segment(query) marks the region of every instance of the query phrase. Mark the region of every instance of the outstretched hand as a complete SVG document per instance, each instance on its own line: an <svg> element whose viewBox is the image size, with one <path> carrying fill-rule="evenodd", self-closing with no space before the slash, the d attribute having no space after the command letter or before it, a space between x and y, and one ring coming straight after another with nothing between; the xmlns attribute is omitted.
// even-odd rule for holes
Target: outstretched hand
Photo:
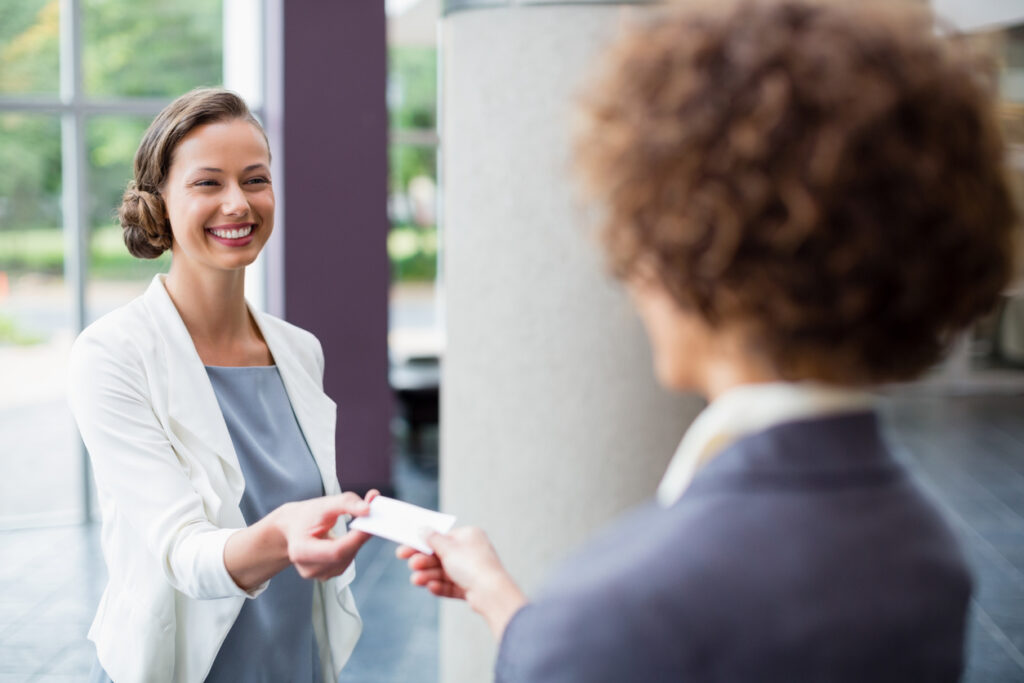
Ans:
<svg viewBox="0 0 1024 683"><path fill-rule="evenodd" d="M371 490L364 499L350 492L287 504L281 507L278 527L286 540L288 560L294 565L301 577L325 580L342 573L348 568L358 551L370 538L369 534L352 530L339 537L331 533L339 517L344 515L363 516L369 513L369 502L379 494L376 490Z"/></svg>
<svg viewBox="0 0 1024 683"><path fill-rule="evenodd" d="M291 564L295 566L301 577L325 580L343 573L351 563L358 551L371 536L357 531L351 531L340 537L333 536L332 530L340 517L346 514L361 516L368 514L370 501L379 494L373 489L364 499L351 492L288 503L280 506L258 522L237 531L228 538L224 547L224 564L228 572L239 587L247 591L255 589Z"/></svg>
<svg viewBox="0 0 1024 683"><path fill-rule="evenodd" d="M406 559L412 572L410 580L414 585L423 586L435 595L464 600L487 620L496 637L500 638L509 620L526 602L526 598L503 566L485 532L475 527L462 527L446 534L432 534L425 540L434 551L434 555L424 554L409 546L400 545L395 554L400 558Z"/></svg>

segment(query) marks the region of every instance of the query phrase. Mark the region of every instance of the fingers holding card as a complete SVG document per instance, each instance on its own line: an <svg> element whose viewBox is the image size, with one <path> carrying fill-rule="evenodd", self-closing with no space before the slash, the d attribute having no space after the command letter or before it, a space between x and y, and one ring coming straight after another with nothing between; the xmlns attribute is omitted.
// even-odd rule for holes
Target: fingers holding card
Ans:
<svg viewBox="0 0 1024 683"><path fill-rule="evenodd" d="M423 554L432 554L433 550L426 544L424 537L431 532L446 533L452 528L455 522L455 516L434 511L384 496L376 496L369 504L370 511L368 515L354 518L349 524L350 528L385 538L392 541L412 547Z"/></svg>

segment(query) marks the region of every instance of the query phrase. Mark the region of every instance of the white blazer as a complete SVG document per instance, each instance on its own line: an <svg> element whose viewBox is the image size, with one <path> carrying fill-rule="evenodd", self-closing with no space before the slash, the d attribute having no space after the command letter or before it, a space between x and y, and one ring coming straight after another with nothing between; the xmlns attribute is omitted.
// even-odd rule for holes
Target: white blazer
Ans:
<svg viewBox="0 0 1024 683"><path fill-rule="evenodd" d="M164 275L157 275L143 296L96 321L78 337L71 352L69 402L92 461L103 522L102 547L110 577L88 636L96 645L100 663L115 683L202 683L246 598L256 597L267 584L248 594L236 585L223 564L225 539L246 525L238 505L245 487L242 472L212 386L187 330L163 285ZM338 493L334 444L336 405L322 390L323 353L315 336L272 316L252 311L278 368L295 415L319 469L326 494ZM349 588L355 569L351 566L344 574L314 587L313 623L324 681L336 681L363 627Z"/></svg>

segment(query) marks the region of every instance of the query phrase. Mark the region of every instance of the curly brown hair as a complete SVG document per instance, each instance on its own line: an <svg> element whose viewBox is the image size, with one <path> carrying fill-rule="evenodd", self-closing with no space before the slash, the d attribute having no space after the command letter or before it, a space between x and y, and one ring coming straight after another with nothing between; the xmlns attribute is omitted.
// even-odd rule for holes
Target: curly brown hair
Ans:
<svg viewBox="0 0 1024 683"><path fill-rule="evenodd" d="M231 91L213 88L197 88L177 98L160 112L145 132L134 159L134 178L126 187L118 213L125 243L130 253L139 258L153 259L172 247L173 241L171 227L167 218L162 189L172 163L175 148L192 130L204 124L240 119L252 123L266 137L265 133L242 98Z"/></svg>
<svg viewBox="0 0 1024 683"><path fill-rule="evenodd" d="M602 235L612 269L620 278L653 277L684 310L697 313L712 326L734 325L783 378L857 384L913 378L938 360L952 335L992 307L1011 272L1011 234L1018 220L1007 176L1006 152L994 112L993 73L954 36L941 37L926 10L901 3L831 3L803 0L686 2L657 12L654 20L632 27L610 50L606 64L584 98L575 158L589 192L606 204Z"/></svg>

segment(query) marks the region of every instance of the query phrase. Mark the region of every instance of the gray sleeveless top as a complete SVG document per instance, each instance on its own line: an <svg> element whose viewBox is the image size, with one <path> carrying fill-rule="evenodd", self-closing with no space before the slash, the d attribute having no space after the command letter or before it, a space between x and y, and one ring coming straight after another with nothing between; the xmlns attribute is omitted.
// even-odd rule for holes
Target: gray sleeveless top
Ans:
<svg viewBox="0 0 1024 683"><path fill-rule="evenodd" d="M244 475L245 488L240 505L246 523L251 525L283 503L321 496L324 492L319 471L297 423L277 367L208 367L206 367ZM243 681L247 682L318 681L320 677L312 624L313 582L300 577L294 567L290 566L271 580L269 587L255 599L247 600L218 653L206 681L212 682Z"/></svg>
<svg viewBox="0 0 1024 683"><path fill-rule="evenodd" d="M245 487L240 506L246 524L251 525L283 503L321 496L324 492L320 473L300 429L276 366L248 367L206 367L244 476ZM248 683L315 682L320 680L318 655L312 625L313 582L300 577L294 567L290 566L272 578L268 588L255 599L246 600L235 622L225 638L206 680L211 683L243 682ZM109 677L96 661L89 679L90 683L110 683Z"/></svg>

